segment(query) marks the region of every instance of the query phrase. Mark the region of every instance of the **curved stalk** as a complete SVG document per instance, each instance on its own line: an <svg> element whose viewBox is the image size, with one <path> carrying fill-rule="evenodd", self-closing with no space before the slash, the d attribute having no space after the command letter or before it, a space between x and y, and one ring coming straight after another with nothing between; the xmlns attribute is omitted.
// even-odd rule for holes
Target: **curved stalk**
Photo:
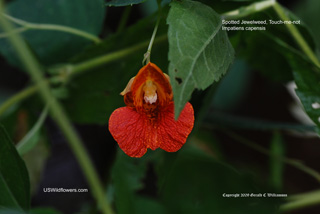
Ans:
<svg viewBox="0 0 320 214"><path fill-rule="evenodd" d="M27 30L29 29L42 30L47 30L60 31L76 35L90 40L96 43L102 42L101 41L101 39L91 34L84 31L69 27L60 25L50 24L40 24L27 22L11 16L7 14L3 13L2 12L2 16L11 21L15 23L24 27L26 31Z"/></svg>

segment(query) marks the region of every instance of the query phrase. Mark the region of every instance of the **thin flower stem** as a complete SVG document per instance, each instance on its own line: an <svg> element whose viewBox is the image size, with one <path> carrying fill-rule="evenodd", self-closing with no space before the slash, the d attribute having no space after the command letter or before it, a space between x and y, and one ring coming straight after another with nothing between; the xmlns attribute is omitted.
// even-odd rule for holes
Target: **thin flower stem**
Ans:
<svg viewBox="0 0 320 214"><path fill-rule="evenodd" d="M320 68L320 63L318 59L303 37L298 30L295 25L291 24L287 24L286 26L293 37L302 50L315 65L319 68ZM283 8L280 4L277 3L273 5L274 8L279 17L284 21L290 21L290 19L285 12Z"/></svg>
<svg viewBox="0 0 320 214"><path fill-rule="evenodd" d="M40 92L45 103L48 103L52 116L56 121L59 126L63 132L79 163L88 182L88 183L92 190L92 193L98 204L104 214L112 214L114 213L111 207L106 199L106 195L103 190L104 189L101 183L95 170L91 160L82 144L80 139L76 132L72 126L60 103L55 99L51 92L48 82L44 80L43 73L38 63L30 52L27 46L19 34L11 34L8 38L16 52L18 56L25 66L26 69L35 82ZM7 20L0 16L0 24L5 32L9 32L13 30L13 26ZM0 1L0 13L4 11L2 1Z"/></svg>
<svg viewBox="0 0 320 214"><path fill-rule="evenodd" d="M144 58L142 63L143 65L145 61L147 65L150 62L151 52L154 41L158 28L161 18L161 3L160 1L156 1L158 2L158 15L154 30L151 38L149 44L147 51L144 55Z"/></svg>
<svg viewBox="0 0 320 214"><path fill-rule="evenodd" d="M40 24L27 22L23 20L16 18L4 13L2 13L2 16L11 21L19 25L23 26L26 30L28 29L43 30L47 30L60 31L76 35L90 40L96 43L102 42L101 41L101 39L89 33L73 28L65 26L52 24Z"/></svg>

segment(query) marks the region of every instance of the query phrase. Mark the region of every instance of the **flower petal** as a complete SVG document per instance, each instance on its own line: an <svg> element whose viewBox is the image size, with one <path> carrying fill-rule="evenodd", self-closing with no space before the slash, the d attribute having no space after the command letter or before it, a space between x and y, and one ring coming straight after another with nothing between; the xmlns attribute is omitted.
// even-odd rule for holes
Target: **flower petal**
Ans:
<svg viewBox="0 0 320 214"><path fill-rule="evenodd" d="M147 149L146 145L144 144L146 131L146 123L147 121L145 116L138 113L133 109L128 107L123 107L115 110L111 115L109 119L109 130L112 135L119 145L122 150L129 156L134 157L141 157L146 153Z"/></svg>
<svg viewBox="0 0 320 214"><path fill-rule="evenodd" d="M188 102L185 106L180 115L177 121L174 118L174 105L172 101L167 109L159 113L157 128L157 133L158 141L160 145L160 148L168 152L175 152L179 150L185 143L188 136L193 129L194 121L194 111L192 105Z"/></svg>

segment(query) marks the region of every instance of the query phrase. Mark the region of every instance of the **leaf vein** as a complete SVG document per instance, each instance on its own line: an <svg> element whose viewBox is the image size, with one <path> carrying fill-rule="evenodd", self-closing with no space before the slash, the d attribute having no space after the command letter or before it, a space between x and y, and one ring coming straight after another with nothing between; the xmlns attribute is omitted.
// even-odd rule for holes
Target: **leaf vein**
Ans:
<svg viewBox="0 0 320 214"><path fill-rule="evenodd" d="M220 21L219 24L216 29L212 32L211 36L209 37L196 55L195 58L192 63L190 69L188 73L188 75L183 83L181 91L183 92L184 91L186 86L189 81L189 80L192 76L193 82L194 80L194 84L198 89L197 85L198 85L193 75L193 72L196 61L197 61L201 54L214 38L216 36L220 29L222 25ZM180 93L179 101L181 102L183 98L182 93Z"/></svg>

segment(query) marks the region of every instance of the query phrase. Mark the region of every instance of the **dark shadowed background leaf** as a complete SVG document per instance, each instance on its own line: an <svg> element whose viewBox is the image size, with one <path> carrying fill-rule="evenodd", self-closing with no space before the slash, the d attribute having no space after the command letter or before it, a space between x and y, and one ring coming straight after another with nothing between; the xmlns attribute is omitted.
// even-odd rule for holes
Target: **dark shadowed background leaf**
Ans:
<svg viewBox="0 0 320 214"><path fill-rule="evenodd" d="M105 14L105 8L103 5L103 0L57 0L53 1L33 0L16 0L8 3L7 8L9 14L14 17L28 22L46 24L55 24L72 27L96 35L100 33ZM81 37L67 33L54 31L30 30L22 33L23 37L33 50L42 63L49 64L63 62L92 42ZM0 39L0 53L13 65L18 66L19 62L15 56L13 49L5 39Z"/></svg>
<svg viewBox="0 0 320 214"><path fill-rule="evenodd" d="M7 133L2 125L0 125L0 191L0 207L2 206L10 208L16 208L21 209L28 210L30 206L30 190L28 173L25 164L17 152L14 146Z"/></svg>
<svg viewBox="0 0 320 214"><path fill-rule="evenodd" d="M260 189L250 178L242 175L227 165L219 162L202 151L192 146L183 148L175 158L170 157L170 161L160 161L158 174L160 183L160 194L167 208L168 213L186 213L190 214L207 213L218 213L237 214L242 213L251 214L260 213L269 214L276 213L276 204L280 201L272 198L246 197L248 198L223 197L223 194L250 193L264 193L265 190ZM167 157L172 156L168 153Z"/></svg>
<svg viewBox="0 0 320 214"><path fill-rule="evenodd" d="M213 9L201 3L187 0L185 1L177 1L171 3L171 8L167 20L169 27L168 33L169 47L169 72L173 89L175 105L175 116L177 117L189 99L192 93L196 89L205 89L214 81L218 81L222 75L226 72L234 57L234 51L227 36L226 32L221 30L221 18Z"/></svg>
<svg viewBox="0 0 320 214"><path fill-rule="evenodd" d="M117 210L117 213L122 214L132 213L135 209L135 202L136 198L134 193L143 187L142 179L145 175L146 170L146 166L145 157L141 159L135 159L130 157L123 153L123 151L118 150L117 158L112 170L112 182L114 186L115 192L114 191L115 197L115 202Z"/></svg>
<svg viewBox="0 0 320 214"><path fill-rule="evenodd" d="M114 190L114 194L116 209L117 213L122 214L132 213L133 214L165 214L165 208L161 201L160 201L155 197L151 197L147 195L141 194L141 191L148 189L146 182L149 171L152 167L151 166L151 160L158 156L154 156L154 154L160 154L158 153L149 151L144 157L140 158L131 158L125 154L119 148L116 160L111 172L112 174L112 185ZM152 183L156 183L155 181Z"/></svg>
<svg viewBox="0 0 320 214"><path fill-rule="evenodd" d="M135 198L135 210L136 214L151 214L149 213L156 214L163 214L167 213L164 207L160 202L149 197L145 197L137 196Z"/></svg>
<svg viewBox="0 0 320 214"><path fill-rule="evenodd" d="M230 111L237 109L243 100L246 93L249 89L248 87L252 79L252 72L249 71L248 65L245 61L236 59L230 68L228 72L224 78L220 81L218 85L212 100L212 107L219 110Z"/></svg>

